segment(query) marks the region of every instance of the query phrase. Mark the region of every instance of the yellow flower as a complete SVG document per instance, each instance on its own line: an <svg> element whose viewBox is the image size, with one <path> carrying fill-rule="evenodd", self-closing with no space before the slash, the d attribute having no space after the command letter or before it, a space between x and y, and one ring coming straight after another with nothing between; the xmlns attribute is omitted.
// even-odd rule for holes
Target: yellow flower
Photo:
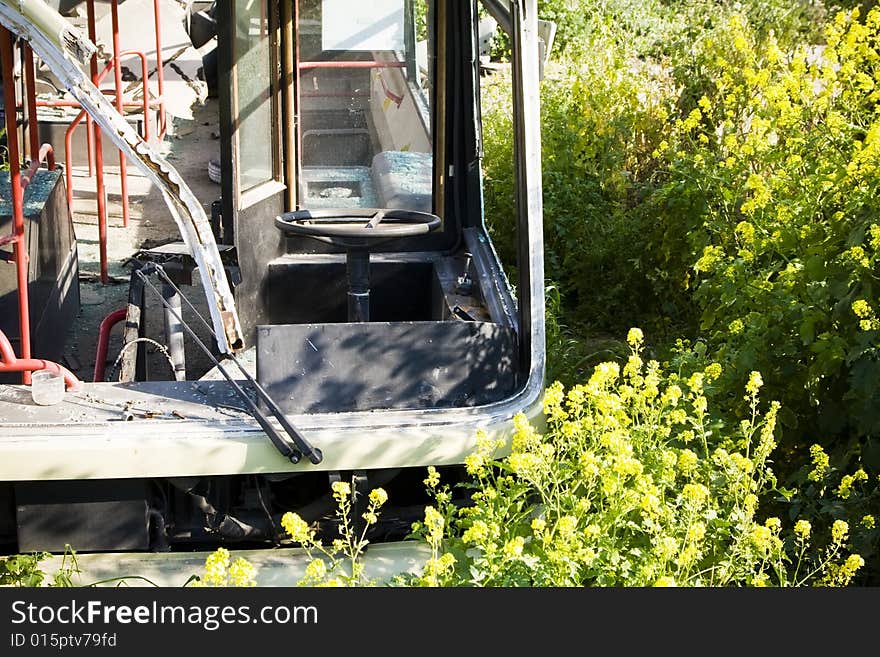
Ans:
<svg viewBox="0 0 880 657"><path fill-rule="evenodd" d="M703 117L702 113L699 109L695 108L690 113L688 117L680 125L682 131L689 132L696 128L700 123Z"/></svg>
<svg viewBox="0 0 880 657"><path fill-rule="evenodd" d="M738 223L735 229L737 236L746 244L753 244L755 237L755 228L750 222L743 221Z"/></svg>
<svg viewBox="0 0 880 657"><path fill-rule="evenodd" d="M558 519L557 528L561 536L567 537L573 535L576 530L578 522L577 518L567 515Z"/></svg>
<svg viewBox="0 0 880 657"><path fill-rule="evenodd" d="M669 536L665 536L656 542L656 551L659 557L664 560L668 560L675 556L678 550L678 543L675 538Z"/></svg>
<svg viewBox="0 0 880 657"><path fill-rule="evenodd" d="M642 496L640 503L640 508L646 513L650 515L658 513L661 507L659 498L654 493L647 493Z"/></svg>
<svg viewBox="0 0 880 657"><path fill-rule="evenodd" d="M310 540L311 534L309 526L298 514L291 512L287 512L282 517L281 523L286 532L290 535L293 540L300 543L304 543Z"/></svg>
<svg viewBox="0 0 880 657"><path fill-rule="evenodd" d="M481 454L477 453L473 453L465 457L464 464L465 464L467 473L473 476L478 476L482 474L484 469L485 460Z"/></svg>
<svg viewBox="0 0 880 657"><path fill-rule="evenodd" d="M687 384L693 394L698 395L703 391L704 378L706 378L702 372L696 372L690 376L687 381Z"/></svg>
<svg viewBox="0 0 880 657"><path fill-rule="evenodd" d="M548 419L557 419L565 416L565 412L562 407L562 403L564 399L564 390L561 382L556 381L545 390L543 401L543 410ZM515 430L520 433L521 426L516 424L518 419L514 418L515 424ZM522 432L526 432L527 428L522 426Z"/></svg>
<svg viewBox="0 0 880 657"><path fill-rule="evenodd" d="M753 578L751 582L752 586L761 588L762 587L766 587L769 579L768 575L765 573L756 574Z"/></svg>
<svg viewBox="0 0 880 657"><path fill-rule="evenodd" d="M317 558L310 561L305 570L305 576L307 580L314 581L321 581L326 577L327 571L327 567L325 561L319 558Z"/></svg>
<svg viewBox="0 0 880 657"><path fill-rule="evenodd" d="M771 547L772 533L770 529L764 526L755 525L752 529L749 535L752 544L759 550L766 551Z"/></svg>
<svg viewBox="0 0 880 657"><path fill-rule="evenodd" d="M708 500L710 492L708 488L702 484L690 483L684 486L682 490L682 498L695 507L701 507Z"/></svg>
<svg viewBox="0 0 880 657"><path fill-rule="evenodd" d="M340 481L336 481L330 486L334 497L337 501L341 502L349 498L351 494L351 488L349 483Z"/></svg>
<svg viewBox="0 0 880 657"><path fill-rule="evenodd" d="M765 522L765 526L769 529L775 533L781 532L782 525L780 519L776 517L769 517Z"/></svg>
<svg viewBox="0 0 880 657"><path fill-rule="evenodd" d="M750 374L749 379L745 387L746 391L752 396L757 395L760 388L763 384L763 381L760 373L756 371L752 371Z"/></svg>
<svg viewBox="0 0 880 657"><path fill-rule="evenodd" d="M872 224L869 229L869 244L873 250L880 251L880 225Z"/></svg>
<svg viewBox="0 0 880 657"><path fill-rule="evenodd" d="M832 538L835 543L841 543L845 541L848 535L849 530L849 526L847 522L843 520L835 520L832 526L831 534Z"/></svg>
<svg viewBox="0 0 880 657"><path fill-rule="evenodd" d="M718 363L712 363L703 369L707 379L712 380L717 380L721 376L722 372L722 366Z"/></svg>
<svg viewBox="0 0 880 657"><path fill-rule="evenodd" d="M688 541L695 542L701 542L705 537L706 531L705 524L697 522L688 528L686 536Z"/></svg>
<svg viewBox="0 0 880 657"><path fill-rule="evenodd" d="M806 520L798 520L794 527L794 531L796 535L801 541L805 541L809 539L811 531L811 523Z"/></svg>
<svg viewBox="0 0 880 657"><path fill-rule="evenodd" d="M388 495L386 491L382 488L375 488L369 495L369 500L374 506L379 507L386 503L388 499Z"/></svg>
<svg viewBox="0 0 880 657"><path fill-rule="evenodd" d="M719 247L714 245L710 245L705 247L702 255L698 261L694 264L694 269L699 272L711 272L717 263L720 262L724 254L723 250Z"/></svg>
<svg viewBox="0 0 880 657"><path fill-rule="evenodd" d="M683 474L689 474L697 467L699 460L697 454L689 449L684 449L679 453L676 466Z"/></svg>
<svg viewBox="0 0 880 657"><path fill-rule="evenodd" d="M442 539L445 525L445 519L433 506L426 506L424 524L428 531L428 537L431 542L435 544L439 543Z"/></svg>
<svg viewBox="0 0 880 657"><path fill-rule="evenodd" d="M428 476L423 482L427 487L431 488L435 488L439 484L440 480L440 476L438 470L433 466L429 466L427 470Z"/></svg>
<svg viewBox="0 0 880 657"><path fill-rule="evenodd" d="M236 587L252 587L256 586L255 575L255 568L250 562L240 556L232 564L229 568L228 574L230 585Z"/></svg>
<svg viewBox="0 0 880 657"><path fill-rule="evenodd" d="M808 479L812 481L819 482L823 479L829 467L830 461L828 456L820 445L815 444L810 447L810 452L814 468L808 475Z"/></svg>
<svg viewBox="0 0 880 657"><path fill-rule="evenodd" d="M462 534L462 539L465 543L476 544L485 542L490 536L490 530L487 524L482 520L477 520Z"/></svg>
<svg viewBox="0 0 880 657"><path fill-rule="evenodd" d="M663 576L656 580L653 586L656 587L677 587L677 584L674 578L670 576Z"/></svg>
<svg viewBox="0 0 880 657"><path fill-rule="evenodd" d="M638 347L642 343L644 339L644 335L641 329L634 327L629 329L627 336L627 341L633 348Z"/></svg>
<svg viewBox="0 0 880 657"><path fill-rule="evenodd" d="M847 583L855 574L865 563L863 558L857 554L851 554L847 559L841 569L841 575Z"/></svg>
<svg viewBox="0 0 880 657"><path fill-rule="evenodd" d="M518 536L506 542L503 549L504 556L508 558L515 558L521 556L524 546L524 537Z"/></svg>
<svg viewBox="0 0 880 657"><path fill-rule="evenodd" d="M874 516L869 514L864 516L861 521L862 526L868 529L873 529L875 526L875 520Z"/></svg>
<svg viewBox="0 0 880 657"><path fill-rule="evenodd" d="M227 578L228 569L230 560L230 554L227 549L221 547L206 558L205 569L205 583L210 586L225 586Z"/></svg>
<svg viewBox="0 0 880 657"><path fill-rule="evenodd" d="M848 499L851 493L852 486L855 482L855 477L851 475L846 475L842 477L837 490L837 493L840 498L845 500Z"/></svg>
<svg viewBox="0 0 880 657"><path fill-rule="evenodd" d="M870 317L873 311L871 307L866 300L860 299L853 302L851 307L853 312L857 317L862 318L866 318Z"/></svg>

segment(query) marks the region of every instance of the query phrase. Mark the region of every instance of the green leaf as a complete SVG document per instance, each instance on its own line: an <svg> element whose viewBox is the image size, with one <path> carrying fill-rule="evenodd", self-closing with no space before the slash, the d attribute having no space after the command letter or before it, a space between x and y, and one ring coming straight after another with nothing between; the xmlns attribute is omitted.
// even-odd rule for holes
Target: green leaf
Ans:
<svg viewBox="0 0 880 657"><path fill-rule="evenodd" d="M811 344L815 338L815 324L816 320L814 316L807 316L801 323L799 329L800 336L802 343L806 346Z"/></svg>

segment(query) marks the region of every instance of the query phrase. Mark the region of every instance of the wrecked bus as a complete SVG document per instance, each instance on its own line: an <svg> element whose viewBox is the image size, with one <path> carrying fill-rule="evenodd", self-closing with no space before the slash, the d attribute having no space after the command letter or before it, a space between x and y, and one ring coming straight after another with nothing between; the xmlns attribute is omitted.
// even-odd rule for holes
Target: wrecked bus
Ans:
<svg viewBox="0 0 880 657"><path fill-rule="evenodd" d="M539 111L539 45L535 0L477 3L455 0L268 0L216 3L217 79L220 101L221 191L217 217L210 217L176 169L137 133L93 83L89 68L96 46L43 1L1 1L0 21L12 40L28 44L115 145L159 188L180 231L180 250L134 260L125 335L140 336L145 295L160 299L165 317L167 354L179 366L167 380L142 380L137 345L129 351L114 381L81 382L67 376L65 397L57 404L36 405L26 383L8 384L0 402L0 527L8 551L76 549L78 553L158 554L205 551L219 546L285 547L279 517L290 510L319 525L332 508L331 481L351 482L356 510L377 485L390 491L389 507L370 534L373 544L401 540L421 511L425 467L431 465L455 472L474 449L477 430L508 441L517 412L540 418L545 366ZM517 251L514 281L506 277L484 220L481 169L479 8L484 7L511 36ZM183 308L191 306L179 272L199 277L209 313L184 320ZM186 340L212 360L210 372L189 372L174 347ZM5 339L2 351L6 365L21 357ZM193 325L201 322L212 338L203 341Z"/></svg>

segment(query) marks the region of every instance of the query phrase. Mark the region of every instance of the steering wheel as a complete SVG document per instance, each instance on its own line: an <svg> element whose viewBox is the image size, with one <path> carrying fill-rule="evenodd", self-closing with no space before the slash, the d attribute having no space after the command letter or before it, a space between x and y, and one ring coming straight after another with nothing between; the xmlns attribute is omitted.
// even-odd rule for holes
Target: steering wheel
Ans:
<svg viewBox="0 0 880 657"><path fill-rule="evenodd" d="M442 222L437 215L416 211L392 209L349 208L345 209L324 209L292 211L276 216L275 226L287 236L304 236L346 248L346 265L348 289L348 322L370 322L370 262L369 247L385 240L423 235L435 230Z"/></svg>
<svg viewBox="0 0 880 657"><path fill-rule="evenodd" d="M352 248L365 247L377 242L389 239L411 237L426 234L438 228L442 220L436 215L417 211L397 209L346 208L344 209L321 209L292 211L277 216L275 220L276 227L288 236L298 235L310 237L328 243Z"/></svg>

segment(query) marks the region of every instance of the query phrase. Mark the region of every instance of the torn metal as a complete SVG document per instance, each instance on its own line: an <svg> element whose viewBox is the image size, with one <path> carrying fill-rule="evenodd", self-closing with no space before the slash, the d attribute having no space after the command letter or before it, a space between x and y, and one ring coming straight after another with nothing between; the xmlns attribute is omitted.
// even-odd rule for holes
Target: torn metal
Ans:
<svg viewBox="0 0 880 657"><path fill-rule="evenodd" d="M94 85L85 69L97 47L78 30L42 0L0 0L0 23L10 31L27 40L36 54L47 64L71 94L125 155L131 159L160 190L179 228L182 238L198 265L219 347L222 352L229 354L244 347L244 340L232 293L208 219L200 202L175 169L149 144L142 139L133 128Z"/></svg>

